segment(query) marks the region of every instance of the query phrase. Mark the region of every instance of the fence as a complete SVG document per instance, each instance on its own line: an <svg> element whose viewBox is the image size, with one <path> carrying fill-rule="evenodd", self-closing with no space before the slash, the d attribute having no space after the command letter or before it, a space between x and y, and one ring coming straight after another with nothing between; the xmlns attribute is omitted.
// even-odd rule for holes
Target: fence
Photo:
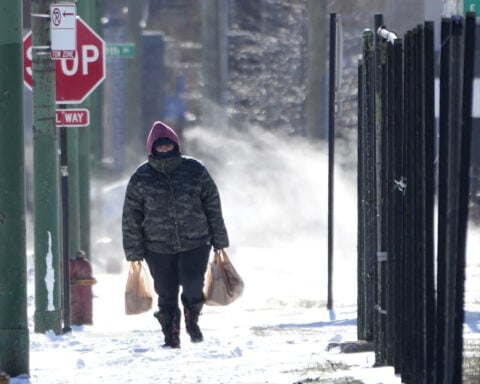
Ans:
<svg viewBox="0 0 480 384"><path fill-rule="evenodd" d="M475 41L475 13L468 13L465 18L457 16L442 19L440 63L440 115L438 129L435 120L435 75L434 24L426 21L400 39L383 25L383 15L375 15L375 32L366 29L363 34L363 51L358 70L358 269L358 339L374 341L376 365L393 365L405 383L462 383L463 323L463 305L465 266L465 248L468 214L473 72ZM438 199L438 225L434 223L436 195ZM435 245L435 230L438 240Z"/></svg>

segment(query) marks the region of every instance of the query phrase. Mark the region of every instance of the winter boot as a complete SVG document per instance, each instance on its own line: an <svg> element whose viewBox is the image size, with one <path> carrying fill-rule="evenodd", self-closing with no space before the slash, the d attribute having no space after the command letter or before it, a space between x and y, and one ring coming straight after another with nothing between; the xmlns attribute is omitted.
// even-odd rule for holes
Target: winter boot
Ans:
<svg viewBox="0 0 480 384"><path fill-rule="evenodd" d="M183 297L182 300L184 307L184 314L185 320L186 330L190 337L192 343L198 343L203 341L203 336L198 324L200 312L203 306L203 300L199 302L193 304L189 304Z"/></svg>
<svg viewBox="0 0 480 384"><path fill-rule="evenodd" d="M163 347L180 348L180 340L179 336L180 332L180 311L178 308L173 312L159 311L154 313L154 315L157 319L162 327L162 331L164 335L164 343Z"/></svg>

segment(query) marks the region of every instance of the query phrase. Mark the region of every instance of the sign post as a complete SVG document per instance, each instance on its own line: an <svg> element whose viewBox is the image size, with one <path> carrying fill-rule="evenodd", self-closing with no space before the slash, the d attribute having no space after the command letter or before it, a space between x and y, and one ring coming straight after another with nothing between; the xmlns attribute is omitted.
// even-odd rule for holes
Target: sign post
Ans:
<svg viewBox="0 0 480 384"><path fill-rule="evenodd" d="M32 99L34 128L33 133L33 174L35 245L35 298L34 331L40 334L52 329L58 336L62 332L61 259L61 227L59 211L59 168L57 131L53 119L55 111L55 69L49 53L51 38L49 28L49 16L47 12L50 2L44 1L32 1L31 8L31 20L34 33L30 43L34 48L31 52L32 59L29 65L31 84L33 75L34 91Z"/></svg>
<svg viewBox="0 0 480 384"><path fill-rule="evenodd" d="M61 186L62 217L63 237L62 247L63 273L64 294L63 295L64 306L63 317L64 321L63 332L66 333L71 332L71 313L70 268L70 256L69 252L70 236L69 216L68 207L69 203L68 194L69 193L68 182L69 173L68 166L68 152L67 129L63 124L60 128L60 164ZM66 105L62 105L60 107L62 111ZM57 115L58 110L56 110Z"/></svg>
<svg viewBox="0 0 480 384"><path fill-rule="evenodd" d="M64 305L64 332L70 332L70 286L69 265L70 261L69 248L68 186L67 127L72 126L78 127L89 125L89 114L87 109L65 109L67 104L81 104L105 78L105 69L106 65L105 54L105 42L80 18L76 16L76 9L70 4L52 4L51 9L51 57L56 59L54 64L55 68L56 104L61 106L56 112L56 127L60 127L60 144L61 154L60 163L62 198L63 244ZM23 45L24 67L24 83L31 90L33 85L32 56L32 36L31 31L24 39ZM71 34L75 35L73 40ZM71 46L74 39L75 44Z"/></svg>

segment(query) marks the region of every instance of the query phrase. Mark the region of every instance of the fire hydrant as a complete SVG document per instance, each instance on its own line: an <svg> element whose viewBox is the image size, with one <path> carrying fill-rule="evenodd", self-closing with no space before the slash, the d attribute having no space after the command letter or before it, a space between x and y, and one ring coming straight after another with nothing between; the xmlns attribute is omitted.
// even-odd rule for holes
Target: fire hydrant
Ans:
<svg viewBox="0 0 480 384"><path fill-rule="evenodd" d="M8 374L4 372L0 372L0 384L9 384L10 382L10 378Z"/></svg>
<svg viewBox="0 0 480 384"><path fill-rule="evenodd" d="M84 257L84 252L80 251L74 259L70 259L70 285L71 325L89 325L93 324L93 316L92 312L93 302L92 285L96 284L96 279L92 277L92 270L91 265L88 260Z"/></svg>

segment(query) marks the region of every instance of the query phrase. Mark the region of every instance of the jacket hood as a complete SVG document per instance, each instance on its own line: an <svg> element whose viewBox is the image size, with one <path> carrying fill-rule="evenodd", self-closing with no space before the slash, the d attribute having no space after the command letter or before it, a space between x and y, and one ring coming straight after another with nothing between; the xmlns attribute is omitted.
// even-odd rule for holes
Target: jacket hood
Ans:
<svg viewBox="0 0 480 384"><path fill-rule="evenodd" d="M166 124L160 121L153 122L153 124L148 136L147 141L147 152L150 156L152 153L152 148L153 144L158 138L165 137L169 138L177 144L179 150L180 152L180 144L179 139L175 131Z"/></svg>

